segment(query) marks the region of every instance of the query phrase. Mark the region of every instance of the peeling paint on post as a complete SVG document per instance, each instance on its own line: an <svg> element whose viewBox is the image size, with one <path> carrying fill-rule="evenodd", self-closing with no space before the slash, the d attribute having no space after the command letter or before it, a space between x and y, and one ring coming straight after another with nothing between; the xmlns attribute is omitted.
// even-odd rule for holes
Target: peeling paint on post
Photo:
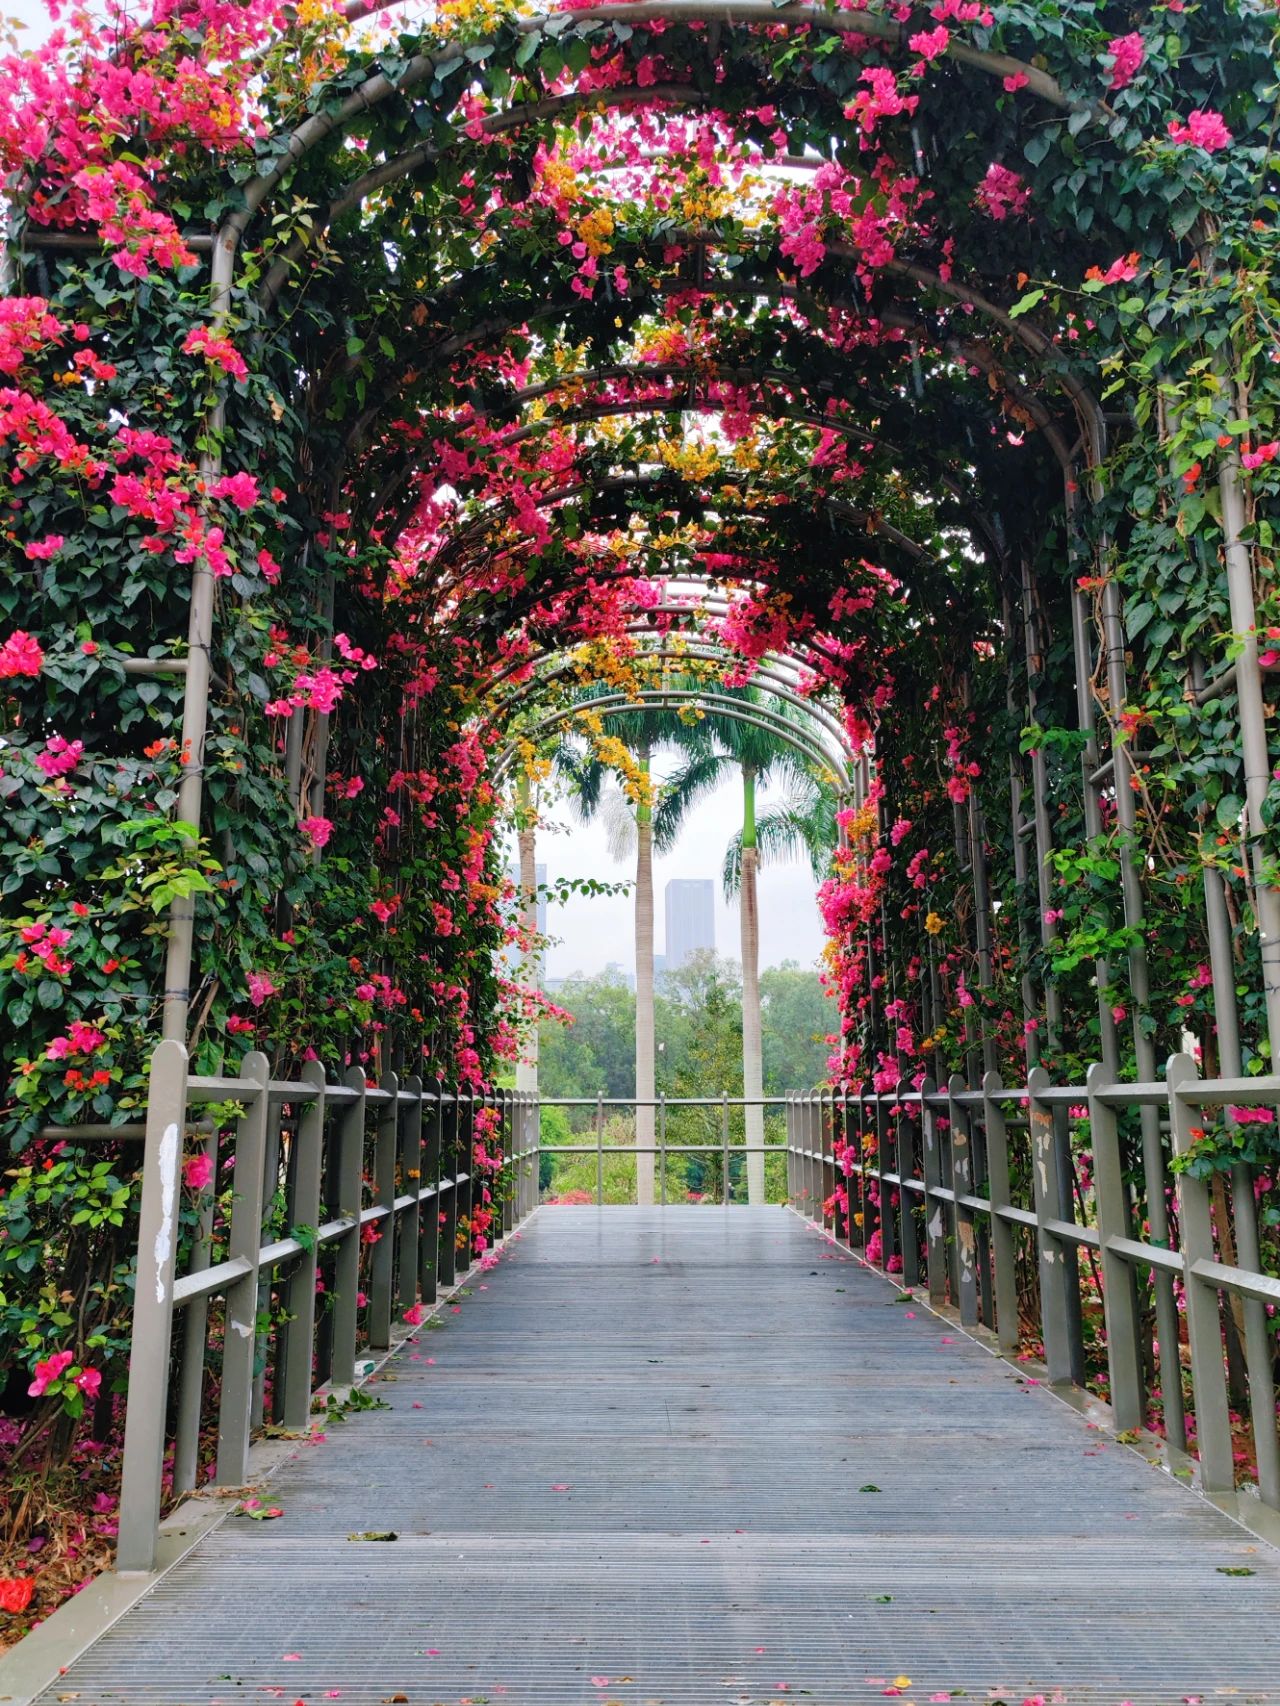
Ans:
<svg viewBox="0 0 1280 1706"><path fill-rule="evenodd" d="M155 1290L157 1304L164 1305L171 1287L176 1197L176 1179L181 1127L175 1122L166 1126L159 1145L158 1166L160 1193L160 1224L156 1232L154 1244Z"/></svg>
<svg viewBox="0 0 1280 1706"><path fill-rule="evenodd" d="M187 1050L179 1041L163 1041L152 1054L143 1173L143 1183L125 1434L117 1569L123 1572L150 1572L154 1563L165 1441L166 1400L172 1325L177 1175L187 1096Z"/></svg>

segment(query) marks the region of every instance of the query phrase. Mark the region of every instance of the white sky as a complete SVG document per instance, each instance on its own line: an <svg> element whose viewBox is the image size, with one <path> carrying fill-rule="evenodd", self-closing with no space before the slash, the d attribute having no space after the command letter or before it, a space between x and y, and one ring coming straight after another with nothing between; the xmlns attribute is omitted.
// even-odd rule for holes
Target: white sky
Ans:
<svg viewBox="0 0 1280 1706"><path fill-rule="evenodd" d="M740 824L741 796L739 781L731 778L691 812L679 842L669 856L655 859L655 951L665 951L665 884L669 878L712 878L716 889L716 949L723 956L739 959L739 908L724 901L719 880L725 847ZM601 971L612 961L634 972L633 894L615 897L573 898L564 905L549 907L547 929L553 940L545 971L550 978ZM806 862L766 866L760 873L760 964L766 968L790 959L811 967L825 940L816 906L814 879ZM612 883L633 877L632 862L615 863L610 856L602 824L576 824L564 805L546 815L561 831L540 830L537 859L546 864L549 883L561 877L591 877Z"/></svg>

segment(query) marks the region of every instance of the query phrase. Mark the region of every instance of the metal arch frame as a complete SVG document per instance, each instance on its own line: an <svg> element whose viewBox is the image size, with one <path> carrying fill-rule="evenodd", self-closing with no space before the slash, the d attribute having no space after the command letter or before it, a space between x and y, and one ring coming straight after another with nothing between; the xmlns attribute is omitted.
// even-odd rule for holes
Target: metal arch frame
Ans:
<svg viewBox="0 0 1280 1706"><path fill-rule="evenodd" d="M758 667L752 674L752 684L761 679L765 680L767 694L792 706L817 723L841 745L847 758L853 762L857 758L839 721L824 707L814 705L777 678L775 671ZM503 699L486 720L491 726L499 714L518 708L539 689L546 687L572 668L572 660L566 657L555 669L540 674ZM692 651L679 652L663 649L643 652L644 659L682 661L690 656L696 661L719 663L728 661L726 654L717 652L709 646ZM543 653L543 660L560 654Z"/></svg>
<svg viewBox="0 0 1280 1706"><path fill-rule="evenodd" d="M715 695L675 689L644 690L636 694L611 694L558 710L537 721L524 733L526 738L533 738L561 724L588 714L614 714L642 711L656 705L707 705L714 714L762 729L791 745L804 757L834 773L840 793L846 793L851 783L842 758L836 758L824 749L805 738L795 726L781 718L747 714L738 702ZM495 785L500 783L516 759L515 747L508 743L498 758L494 772ZM754 711L763 712L763 707L753 707Z"/></svg>

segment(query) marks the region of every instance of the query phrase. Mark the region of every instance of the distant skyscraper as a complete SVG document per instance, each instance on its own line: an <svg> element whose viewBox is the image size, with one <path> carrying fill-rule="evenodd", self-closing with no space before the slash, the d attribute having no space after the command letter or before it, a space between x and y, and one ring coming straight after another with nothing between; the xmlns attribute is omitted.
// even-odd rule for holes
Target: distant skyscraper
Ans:
<svg viewBox="0 0 1280 1706"><path fill-rule="evenodd" d="M715 949L714 914L714 885L712 879L673 879L667 882L665 893L666 938L665 971L669 973L682 967L694 953Z"/></svg>

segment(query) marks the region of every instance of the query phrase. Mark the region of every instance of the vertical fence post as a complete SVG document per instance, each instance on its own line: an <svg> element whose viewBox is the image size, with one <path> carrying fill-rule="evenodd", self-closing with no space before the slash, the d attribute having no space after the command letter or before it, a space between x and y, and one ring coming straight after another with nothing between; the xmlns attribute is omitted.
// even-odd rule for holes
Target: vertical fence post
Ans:
<svg viewBox="0 0 1280 1706"><path fill-rule="evenodd" d="M1177 1196L1184 1265L1185 1301L1201 1489L1208 1493L1225 1493L1234 1490L1234 1467L1219 1299L1216 1284L1196 1276L1196 1263L1216 1261L1210 1192L1205 1182L1185 1172L1177 1174ZM1172 1056L1166 1070L1173 1149L1176 1156L1185 1155L1193 1143L1191 1129L1198 1114L1184 1094L1199 1079L1193 1060L1186 1054ZM1166 1384L1162 1358L1162 1387Z"/></svg>
<svg viewBox="0 0 1280 1706"><path fill-rule="evenodd" d="M1101 1266L1111 1405L1117 1427L1123 1431L1139 1428L1144 1421L1145 1399L1140 1342L1141 1326L1135 1271L1130 1263L1111 1249L1111 1239L1131 1236L1130 1215L1115 1110L1099 1099L1098 1091L1112 1079L1104 1064L1094 1063L1087 1072L1087 1090Z"/></svg>
<svg viewBox="0 0 1280 1706"><path fill-rule="evenodd" d="M523 1133L520 1120L522 1102L520 1093L500 1090L495 1093L495 1104L499 1112L498 1145L508 1165L509 1187L504 1191L500 1209L500 1222L502 1233L506 1235L513 1231L519 1216L519 1202L523 1181L524 1164L522 1154Z"/></svg>
<svg viewBox="0 0 1280 1706"><path fill-rule="evenodd" d="M413 1199L403 1212L399 1237L398 1300L401 1311L413 1307L418 1299L422 1216L422 1155L423 1087L421 1078L415 1074L405 1078L404 1089L411 1098L403 1116L401 1143L401 1163L405 1192Z"/></svg>
<svg viewBox="0 0 1280 1706"><path fill-rule="evenodd" d="M1012 1205L1007 1128L1000 1096L1002 1086L998 1072L990 1071L982 1078L983 1118L986 1140L988 1196L991 1204L991 1240L994 1270L993 1286L995 1307L995 1324L1001 1351L1008 1355L1016 1353L1020 1340L1016 1271L1016 1244L1013 1227L1000 1211Z"/></svg>
<svg viewBox="0 0 1280 1706"><path fill-rule="evenodd" d="M942 1183L941 1149L936 1113L931 1100L936 1094L936 1084L927 1076L921 1083L920 1094L926 1237L926 1277L930 1302L940 1302L945 1298L947 1271L945 1223L942 1200L936 1194Z"/></svg>
<svg viewBox="0 0 1280 1706"><path fill-rule="evenodd" d="M362 1231L363 1183L367 1082L363 1067L351 1066L344 1076L344 1086L354 1093L344 1105L338 1119L336 1135L337 1153L334 1173L338 1199L329 1207L351 1223L338 1240L334 1271L335 1294L332 1305L333 1360L331 1378L334 1388L348 1388L354 1383L358 1322L359 1273Z"/></svg>
<svg viewBox="0 0 1280 1706"><path fill-rule="evenodd" d="M172 1328L173 1290L178 1229L179 1179L187 1090L187 1051L182 1043L171 1040L160 1043L151 1056L144 1156L144 1164L124 1446L117 1566L122 1573L153 1570L161 1499L167 1390Z"/></svg>
<svg viewBox="0 0 1280 1706"><path fill-rule="evenodd" d="M182 1343L174 1449L173 1492L187 1492L196 1486L200 1425L203 1402L209 1299L203 1295L190 1300L183 1310ZM203 1142L202 1153L210 1159L214 1172L200 1203L197 1229L188 1266L188 1273L204 1272L210 1266L217 1193L218 1134L216 1130Z"/></svg>
<svg viewBox="0 0 1280 1706"><path fill-rule="evenodd" d="M290 1430L304 1430L309 1422L316 1305L316 1281L319 1249L313 1237L319 1225L325 1116L325 1075L319 1062L308 1062L302 1070L301 1084L314 1090L313 1098L304 1104L294 1137L292 1222L295 1229L308 1228L312 1236L310 1249L303 1248L290 1274L286 1294L286 1311L290 1318L281 1331L280 1347L283 1355L283 1425Z"/></svg>
<svg viewBox="0 0 1280 1706"><path fill-rule="evenodd" d="M423 1302L434 1303L438 1294L438 1256L441 1206L440 1169L442 1110L438 1084L436 1091L426 1094L425 1139L421 1163L424 1185L430 1192L424 1203L422 1228L419 1249L419 1289Z"/></svg>
<svg viewBox="0 0 1280 1706"><path fill-rule="evenodd" d="M730 1130L730 1121L727 1091L722 1091L721 1118L722 1189L722 1206L729 1207L731 1200L730 1177L730 1152L729 1148Z"/></svg>
<svg viewBox="0 0 1280 1706"><path fill-rule="evenodd" d="M919 1247L914 1210L915 1194L907 1183L915 1178L916 1124L911 1113L912 1084L903 1077L896 1086L897 1109L895 1135L896 1165L899 1181L898 1244L902 1262L902 1283L905 1289L915 1286L919 1280Z"/></svg>
<svg viewBox="0 0 1280 1706"><path fill-rule="evenodd" d="M666 1148L667 1126L667 1113L666 1092L659 1093L659 1122L658 1126L659 1160L660 1203L664 1208L667 1204L667 1159Z"/></svg>
<svg viewBox="0 0 1280 1706"><path fill-rule="evenodd" d="M972 1135L967 1108L957 1099L966 1091L966 1080L959 1074L952 1074L948 1082L947 1093L951 1140L950 1144L952 1204L952 1220L958 1284L957 1306L962 1325L976 1325L979 1318L974 1214L972 1208L962 1202L961 1197L973 1194Z"/></svg>
<svg viewBox="0 0 1280 1706"><path fill-rule="evenodd" d="M228 1243L228 1260L245 1264L243 1273L228 1285L225 1296L225 1324L216 1477L222 1486L239 1486L246 1480L255 1382L254 1373L258 1331L258 1299L266 1155L270 1108L268 1059L261 1051L252 1051L243 1058L239 1074L253 1094L246 1097L246 1109L238 1124L233 1181L234 1201Z"/></svg>
<svg viewBox="0 0 1280 1706"><path fill-rule="evenodd" d="M603 1167L603 1141L604 1119L603 1092L598 1092L595 1124L596 1144L596 1199L597 1207L603 1207L604 1186ZM637 1108L637 1130L639 1124Z"/></svg>
<svg viewBox="0 0 1280 1706"><path fill-rule="evenodd" d="M890 1200L891 1190L885 1179L887 1159L889 1123L889 1109L884 1094L876 1092L874 1106L876 1137L876 1171L878 1196L878 1225L881 1236L881 1269L888 1274L890 1261L896 1252L895 1218ZM890 1161L889 1170L893 1170Z"/></svg>
<svg viewBox="0 0 1280 1706"><path fill-rule="evenodd" d="M481 1185L475 1174L474 1145L477 1096L474 1089L458 1099L457 1158L456 1172L459 1179L457 1213L460 1232L464 1235L455 1241L455 1277L464 1277L472 1262L474 1231L472 1221L475 1207L480 1198Z"/></svg>
<svg viewBox="0 0 1280 1706"><path fill-rule="evenodd" d="M371 1349L379 1350L390 1347L396 1234L395 1182L399 1124L399 1082L396 1073L385 1073L378 1086L387 1098L379 1107L375 1144L374 1171L374 1203L385 1212L374 1225L379 1237L372 1247L370 1273L369 1340Z"/></svg>
<svg viewBox="0 0 1280 1706"><path fill-rule="evenodd" d="M793 1114L794 1100L792 1092L787 1092L784 1102L784 1114L786 1149L786 1187L788 1204L793 1205L795 1196L794 1143L794 1129Z"/></svg>
<svg viewBox="0 0 1280 1706"><path fill-rule="evenodd" d="M440 1099L442 1112L440 1193L443 1200L442 1217L438 1222L438 1240L437 1251L439 1284L447 1287L453 1285L456 1275L456 1261L459 1206L459 1192L456 1180L459 1153L460 1095L445 1092L441 1086Z"/></svg>
<svg viewBox="0 0 1280 1706"><path fill-rule="evenodd" d="M1039 1065L1029 1070L1027 1108L1031 1147L1031 1166L1037 1230L1042 1337L1050 1382L1067 1384L1073 1382L1075 1365L1071 1340L1071 1312L1068 1292L1070 1277L1060 1240L1045 1223L1063 1218L1055 1125L1052 1107L1039 1099L1050 1086L1049 1074Z"/></svg>

